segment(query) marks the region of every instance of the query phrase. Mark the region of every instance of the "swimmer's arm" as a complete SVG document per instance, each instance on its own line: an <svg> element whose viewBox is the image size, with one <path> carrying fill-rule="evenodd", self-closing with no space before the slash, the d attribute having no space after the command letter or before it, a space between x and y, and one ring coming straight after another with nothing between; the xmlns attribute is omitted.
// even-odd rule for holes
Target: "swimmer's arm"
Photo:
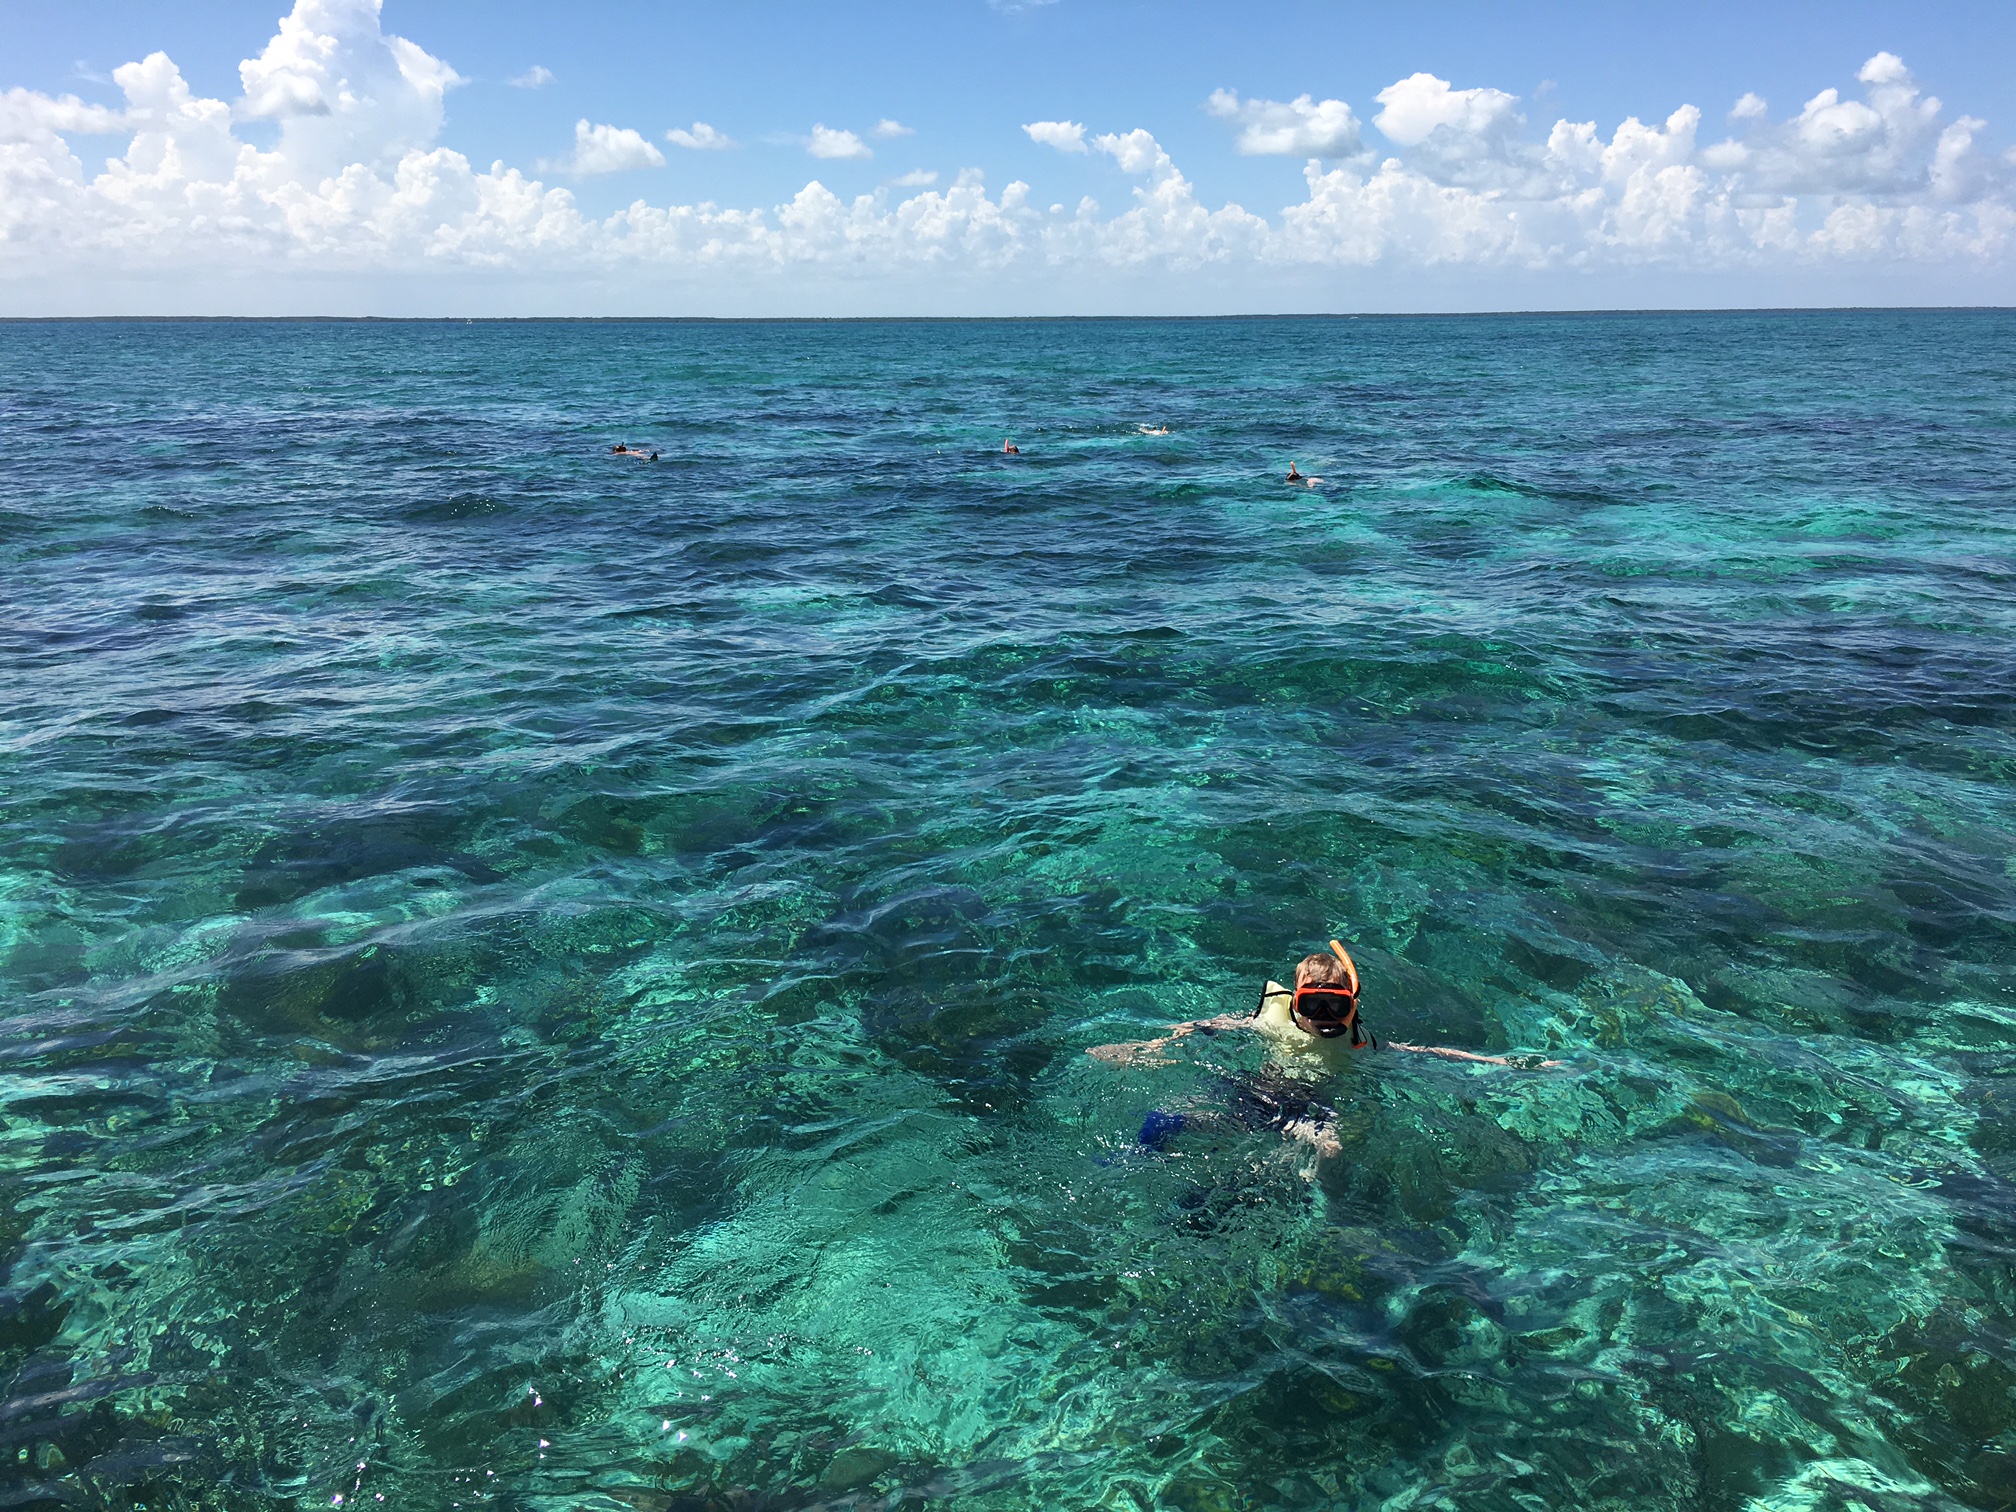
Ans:
<svg viewBox="0 0 2016 1512"><path fill-rule="evenodd" d="M1252 1019L1250 1014L1226 1014L1207 1019L1192 1021L1172 1026L1169 1038L1178 1038L1193 1032L1215 1033L1224 1030L1250 1027Z"/></svg>
<svg viewBox="0 0 2016 1512"><path fill-rule="evenodd" d="M1158 1052L1193 1032L1212 1034L1224 1030L1249 1027L1252 1021L1248 1015L1231 1014L1173 1025L1166 1034L1153 1040L1097 1046L1086 1052L1092 1057L1112 1064L1153 1066L1170 1064L1169 1059Z"/></svg>
<svg viewBox="0 0 2016 1512"><path fill-rule="evenodd" d="M1520 1069L1559 1068L1567 1063L1560 1060L1545 1060L1530 1056L1508 1057L1481 1054L1444 1047L1422 1046L1387 1040L1383 1047L1392 1050L1429 1055L1466 1062L1496 1065Z"/></svg>

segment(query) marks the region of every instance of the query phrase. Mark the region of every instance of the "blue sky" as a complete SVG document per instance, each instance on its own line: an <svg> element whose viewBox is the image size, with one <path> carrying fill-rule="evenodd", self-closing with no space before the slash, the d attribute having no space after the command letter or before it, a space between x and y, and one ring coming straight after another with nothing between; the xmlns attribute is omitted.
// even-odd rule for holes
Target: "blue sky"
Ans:
<svg viewBox="0 0 2016 1512"><path fill-rule="evenodd" d="M231 0L194 7L73 2L0 11L0 311L315 310L343 313L977 313L1895 302L2014 302L2016 7L1983 5L1436 5L1055 3L466 5L427 0ZM699 122L734 145L701 151L666 138ZM159 52L145 76L114 74Z"/></svg>

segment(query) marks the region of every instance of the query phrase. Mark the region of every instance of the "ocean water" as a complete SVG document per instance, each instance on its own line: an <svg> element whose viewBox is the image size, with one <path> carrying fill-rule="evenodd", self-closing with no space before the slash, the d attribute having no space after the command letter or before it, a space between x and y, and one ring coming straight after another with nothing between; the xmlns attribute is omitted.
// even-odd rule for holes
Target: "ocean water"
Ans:
<svg viewBox="0 0 2016 1512"><path fill-rule="evenodd" d="M0 1504L9 1508L996 1509L1998 1508L2016 1499L2016 316L1995 312L1020 324L157 324L0 326L0 1396ZM1239 1034L1185 1041L1170 1065L1121 1069L1083 1053L1184 1017L1232 1012L1334 934L1354 946L1382 1035L1566 1061L1541 1073L1369 1054L1336 1078L1337 1159L1237 1116L1261 1054ZM1154 1111L1213 1114L1153 1148L1137 1136Z"/></svg>

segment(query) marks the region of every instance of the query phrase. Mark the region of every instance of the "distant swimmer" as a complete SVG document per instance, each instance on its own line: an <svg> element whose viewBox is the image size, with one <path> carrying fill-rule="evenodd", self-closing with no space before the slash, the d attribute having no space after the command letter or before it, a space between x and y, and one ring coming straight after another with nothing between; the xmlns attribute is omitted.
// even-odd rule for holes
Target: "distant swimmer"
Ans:
<svg viewBox="0 0 2016 1512"><path fill-rule="evenodd" d="M634 460L654 462L659 461L659 453L655 450L646 455L640 448L629 448L627 444L619 443L611 448L612 453L625 456Z"/></svg>
<svg viewBox="0 0 2016 1512"><path fill-rule="evenodd" d="M1020 455L1019 447L1014 444L1012 440L1004 440L1002 451L1007 455Z"/></svg>
<svg viewBox="0 0 2016 1512"><path fill-rule="evenodd" d="M1285 477L1284 481L1290 484L1300 483L1311 488L1324 482L1323 478L1302 475L1299 471L1295 462L1291 461L1290 467Z"/></svg>
<svg viewBox="0 0 2016 1512"><path fill-rule="evenodd" d="M1137 429L1140 434L1147 436L1167 436L1171 434L1170 428L1166 424L1159 427L1153 427L1146 425L1138 425Z"/></svg>

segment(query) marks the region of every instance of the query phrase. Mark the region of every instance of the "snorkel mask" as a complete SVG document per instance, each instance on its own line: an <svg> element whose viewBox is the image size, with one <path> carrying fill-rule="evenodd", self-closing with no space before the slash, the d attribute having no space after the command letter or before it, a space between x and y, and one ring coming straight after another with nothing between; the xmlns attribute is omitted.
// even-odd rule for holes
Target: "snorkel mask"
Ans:
<svg viewBox="0 0 2016 1512"><path fill-rule="evenodd" d="M1329 945L1345 969L1349 982L1310 983L1294 989L1291 1011L1296 1026L1320 1038L1331 1039L1349 1035L1353 1048L1366 1044L1367 1038L1359 1023L1359 978L1355 964L1339 942L1332 940Z"/></svg>

